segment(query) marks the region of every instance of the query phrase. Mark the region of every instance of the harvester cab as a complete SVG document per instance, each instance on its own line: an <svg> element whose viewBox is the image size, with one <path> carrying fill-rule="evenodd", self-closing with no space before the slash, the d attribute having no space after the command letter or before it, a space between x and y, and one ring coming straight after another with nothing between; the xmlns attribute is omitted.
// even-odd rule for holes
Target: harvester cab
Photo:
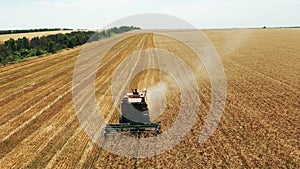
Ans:
<svg viewBox="0 0 300 169"><path fill-rule="evenodd" d="M152 123L150 120L148 105L147 106L146 99L147 93L146 89L140 94L137 89L133 89L131 93L127 93L122 100L121 105L121 114L119 120L119 124L108 124L105 126L104 133L105 139L108 135L112 135L116 133L123 132L129 132L133 134L135 134L139 136L143 133L152 133L156 135L160 134L161 132L160 122L156 123Z"/></svg>

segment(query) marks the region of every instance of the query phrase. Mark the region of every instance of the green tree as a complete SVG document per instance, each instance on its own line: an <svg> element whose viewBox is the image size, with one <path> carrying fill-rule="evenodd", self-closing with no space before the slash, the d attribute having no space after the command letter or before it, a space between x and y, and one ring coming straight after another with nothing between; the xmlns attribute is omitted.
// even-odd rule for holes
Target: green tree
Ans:
<svg viewBox="0 0 300 169"><path fill-rule="evenodd" d="M4 44L8 52L10 53L16 50L16 44L14 39L10 38L9 40L4 42Z"/></svg>
<svg viewBox="0 0 300 169"><path fill-rule="evenodd" d="M31 48L38 49L39 49L41 44L40 39L39 37L35 37L31 39L30 44Z"/></svg>
<svg viewBox="0 0 300 169"><path fill-rule="evenodd" d="M17 46L16 50L27 49L31 48L30 47L30 44L29 39L28 39L25 37L21 38L19 38L16 42L16 46Z"/></svg>

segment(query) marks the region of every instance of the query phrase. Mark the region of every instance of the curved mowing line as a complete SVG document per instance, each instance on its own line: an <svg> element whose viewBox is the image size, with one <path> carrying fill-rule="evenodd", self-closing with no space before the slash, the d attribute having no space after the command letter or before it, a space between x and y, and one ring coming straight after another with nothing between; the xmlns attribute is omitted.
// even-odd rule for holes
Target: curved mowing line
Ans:
<svg viewBox="0 0 300 169"><path fill-rule="evenodd" d="M63 94L56 99L47 106L43 108L40 112L36 114L30 119L23 123L8 135L5 137L4 137L2 141L4 141L8 139L12 135L18 131L22 128L24 127L37 117L42 114L42 113L48 109L53 105L61 98L63 97L70 92L76 87L79 85L75 86L74 86ZM98 70L95 71L82 80L82 82L89 78L101 68L99 66ZM34 105L29 108L30 110L34 107L39 104L36 104ZM72 83L70 82L66 84L62 87L65 87L66 85ZM109 60L111 60L115 57L113 57ZM18 116L13 119L15 119L20 116ZM44 101L42 100L40 101L38 102L40 102ZM60 90L62 88L61 86ZM27 111L26 112L30 111L29 110ZM55 93L51 94L52 95ZM23 112L22 114L24 114Z"/></svg>
<svg viewBox="0 0 300 169"><path fill-rule="evenodd" d="M65 96L65 93L66 95L68 91L66 92L62 95L60 95L55 101L54 99L54 103L53 101L51 105L48 106L51 106L55 104L57 101L58 103L58 100ZM41 112L40 110L40 114L42 114L43 109L44 111L47 109L48 109L48 107L44 107L44 109L43 108ZM28 124L34 119L30 119L30 121L28 121L24 124ZM17 129L15 130L20 130L21 127L20 127ZM36 114L35 117L38 117ZM102 81L98 81L99 83ZM112 60L112 59L113 58L109 59ZM22 125L23 127L25 126L23 125ZM9 137L11 136L6 136Z"/></svg>
<svg viewBox="0 0 300 169"><path fill-rule="evenodd" d="M16 104L18 105L13 107L13 108L6 112L1 115L0 126L1 126L9 121L2 121L5 119L14 117L19 116L24 113L19 113L22 112L27 111L27 109L32 109L33 105L30 104L34 103L34 105L36 105L42 101L50 95L60 90L59 86L66 84L65 81L63 84L61 80L55 79L55 82L53 86L53 81L46 82L44 82L49 84L44 85L40 85L36 88L32 89L33 90L26 93L21 97L16 99L12 99L12 100L6 103L2 103L2 104L6 104L4 108L8 109L7 108L8 105L10 107ZM62 79L66 79L68 78L60 75L62 75L67 74L62 72L63 73L58 74L58 77L61 77ZM34 94L37 93L34 97L33 99L28 99L28 94L29 96L33 94ZM72 71L70 68L69 72ZM38 92L41 91L43 92Z"/></svg>
<svg viewBox="0 0 300 169"><path fill-rule="evenodd" d="M52 168L59 155L61 155L61 154L65 148L66 148L69 143L70 145L71 140L73 140L74 139L76 135L78 135L81 130L79 130L83 128L79 127L77 130L77 132L70 138L69 139L61 149L60 151L56 153L50 161L46 168ZM104 95L102 95L102 99L100 100L103 100L105 95L106 95L106 92L107 94L110 90L109 89L107 90L106 91ZM109 77L104 81L108 81L110 79ZM101 86L97 89L101 89L103 87ZM112 112L108 113L110 114L114 113ZM102 82L100 79L99 82ZM129 64L126 66L130 66ZM120 53L119 51L118 53ZM104 78L103 76L102 78ZM104 83L105 85L105 82Z"/></svg>
<svg viewBox="0 0 300 169"><path fill-rule="evenodd" d="M67 93L66 91L65 95ZM61 97L63 96L62 94ZM76 86L75 85L75 87L76 87ZM54 104L54 103L53 102L53 104Z"/></svg>

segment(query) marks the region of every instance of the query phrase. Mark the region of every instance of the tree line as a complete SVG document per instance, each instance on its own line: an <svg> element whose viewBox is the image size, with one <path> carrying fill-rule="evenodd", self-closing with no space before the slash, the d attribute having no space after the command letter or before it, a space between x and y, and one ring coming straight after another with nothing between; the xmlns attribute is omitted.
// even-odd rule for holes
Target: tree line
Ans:
<svg viewBox="0 0 300 169"><path fill-rule="evenodd" d="M15 34L24 33L39 32L53 31L68 30L73 30L71 29L63 28L65 29L57 28L42 28L40 29L34 29L18 30L0 30L0 35L7 34Z"/></svg>
<svg viewBox="0 0 300 169"><path fill-rule="evenodd" d="M63 49L72 48L77 46L82 45L88 42L98 41L98 40L112 36L114 34L118 34L136 29L140 29L141 28L133 27L123 26L118 28L116 27L106 30L100 32L90 31L79 31L63 34L59 33L59 34L52 35L39 37L35 37L31 39L25 37L15 40L11 38L0 45L0 64L4 64L17 62L29 57L36 56L40 56L45 54L54 53L58 51Z"/></svg>

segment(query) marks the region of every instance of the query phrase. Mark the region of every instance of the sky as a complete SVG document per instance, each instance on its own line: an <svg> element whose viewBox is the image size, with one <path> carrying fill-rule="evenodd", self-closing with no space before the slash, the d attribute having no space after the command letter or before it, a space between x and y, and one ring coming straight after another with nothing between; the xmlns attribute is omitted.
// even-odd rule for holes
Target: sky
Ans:
<svg viewBox="0 0 300 169"><path fill-rule="evenodd" d="M142 0L54 0L0 0L0 7L2 14L0 17L0 30L15 29L54 28L89 29L101 29L115 21L128 16L146 13L157 13L171 15L182 19L188 22L198 28L228 28L261 27L265 26L269 27L288 26L300 26L300 0L179 0L152 0L150 1Z"/></svg>

